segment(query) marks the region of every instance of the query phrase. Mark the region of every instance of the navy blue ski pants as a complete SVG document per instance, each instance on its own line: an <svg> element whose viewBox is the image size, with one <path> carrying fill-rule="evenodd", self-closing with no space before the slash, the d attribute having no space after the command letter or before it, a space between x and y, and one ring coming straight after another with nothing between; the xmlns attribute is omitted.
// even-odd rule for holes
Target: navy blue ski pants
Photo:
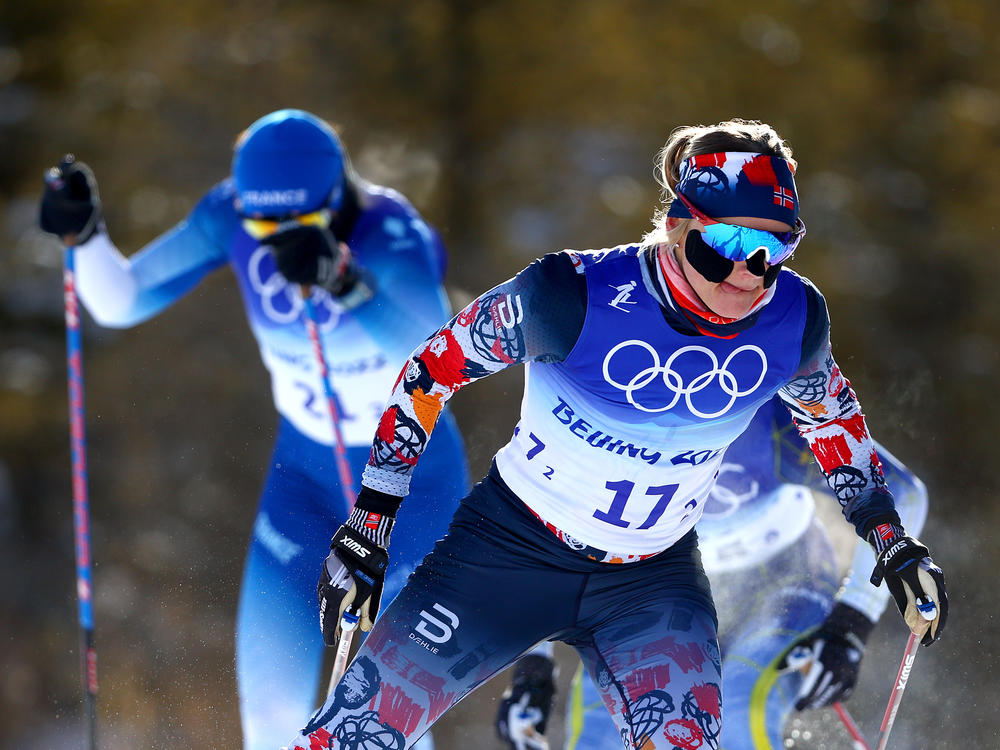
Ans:
<svg viewBox="0 0 1000 750"><path fill-rule="evenodd" d="M627 745L646 750L716 748L721 719L720 668L715 611L693 531L660 555L630 564L599 563L568 547L543 526L502 482L495 467L462 502L444 538L438 542L376 624L342 681L290 746L297 748L377 748L397 750L410 747L447 709L540 641L557 639L574 647L579 653Z"/></svg>

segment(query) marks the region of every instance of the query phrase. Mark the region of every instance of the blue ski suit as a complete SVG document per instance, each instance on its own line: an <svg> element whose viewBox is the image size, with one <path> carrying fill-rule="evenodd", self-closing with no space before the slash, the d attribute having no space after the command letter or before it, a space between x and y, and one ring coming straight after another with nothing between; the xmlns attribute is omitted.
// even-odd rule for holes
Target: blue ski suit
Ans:
<svg viewBox="0 0 1000 750"><path fill-rule="evenodd" d="M268 249L243 231L234 203L235 189L231 178L211 188L184 220L129 258L123 258L103 230L77 249L77 283L82 301L100 325L128 328L152 317L183 296L211 271L228 264L239 284L247 318L271 378L273 401L279 417L276 443L251 534L242 583L236 629L236 666L246 750L274 749L285 739L284 732L315 707L324 647L316 621L316 582L333 533L349 516L333 456L333 431L316 355L307 336L301 291L281 276ZM346 241L358 263L374 281L374 298L349 311L322 288L312 287L311 296L339 410L343 437L357 490L385 398L408 354L426 333L448 319L449 307L442 283L446 258L439 237L399 192L366 184L359 194L360 210ZM470 486L463 444L451 415L445 413L438 439L415 476L413 492L423 499L403 511L404 526L395 537L394 553L384 592L385 602L393 598L422 557L445 531L449 515Z"/></svg>

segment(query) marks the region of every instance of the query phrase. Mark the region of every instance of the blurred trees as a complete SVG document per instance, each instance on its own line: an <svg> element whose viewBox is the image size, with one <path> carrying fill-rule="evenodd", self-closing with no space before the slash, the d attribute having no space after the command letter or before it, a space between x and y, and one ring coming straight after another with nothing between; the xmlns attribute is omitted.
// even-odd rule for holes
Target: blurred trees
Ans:
<svg viewBox="0 0 1000 750"><path fill-rule="evenodd" d="M1000 297L994 292L1000 188L1000 69L997 64L1000 6L968 0L783 0L753 5L737 2L414 0L410 3L293 1L24 3L0 0L0 458L3 625L0 738L20 748L73 744L78 695L58 246L33 226L42 170L69 149L95 167L111 235L127 255L181 218L202 192L227 173L233 137L257 116L282 106L302 106L338 123L361 173L400 189L441 229L451 252L450 290L456 303L512 274L546 250L605 246L636 239L646 230L659 193L652 176L653 155L674 126L743 116L771 121L794 146L809 237L793 267L818 282L832 308L834 345L867 409L873 432L927 481L933 503L925 537L956 586L950 637L921 659L923 728L934 736L997 740L997 721L976 710L971 694L987 686L981 643L995 609L983 571L1000 560L986 529L999 520L994 469ZM158 318L132 331L110 332L88 325L85 349L102 720L108 747L238 743L231 655L236 586L274 421L267 384L232 281L223 271ZM454 401L476 472L482 470L513 424L520 374L485 381ZM934 699L930 673L946 670L967 686L969 698ZM864 672L879 703L878 667L893 669L895 646ZM899 636L895 621L879 630Z"/></svg>

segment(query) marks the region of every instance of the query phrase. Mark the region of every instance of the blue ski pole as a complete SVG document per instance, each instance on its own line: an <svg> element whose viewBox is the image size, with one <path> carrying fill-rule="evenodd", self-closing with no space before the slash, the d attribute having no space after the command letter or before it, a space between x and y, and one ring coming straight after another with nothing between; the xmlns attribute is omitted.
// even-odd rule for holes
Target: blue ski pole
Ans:
<svg viewBox="0 0 1000 750"><path fill-rule="evenodd" d="M67 372L73 503L74 540L76 563L76 581L81 649L82 679L84 690L84 705L88 731L88 749L97 749L96 718L96 700L98 689L96 648L94 642L93 595L90 546L84 398L84 387L80 317L76 289L74 248L70 247L65 251L63 280L67 350Z"/></svg>

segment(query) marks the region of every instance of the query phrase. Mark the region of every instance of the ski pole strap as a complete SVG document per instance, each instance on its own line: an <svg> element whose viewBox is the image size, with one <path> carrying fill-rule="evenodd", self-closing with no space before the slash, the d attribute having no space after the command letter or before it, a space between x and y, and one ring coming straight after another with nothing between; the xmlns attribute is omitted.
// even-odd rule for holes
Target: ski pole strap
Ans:
<svg viewBox="0 0 1000 750"><path fill-rule="evenodd" d="M390 533L393 525L395 516L402 502L402 498L398 497L363 486L345 526L358 533L368 540L385 549L388 545Z"/></svg>
<svg viewBox="0 0 1000 750"><path fill-rule="evenodd" d="M404 498L362 485L355 507L367 511L394 518Z"/></svg>
<svg viewBox="0 0 1000 750"><path fill-rule="evenodd" d="M904 537L907 534L900 524L891 519L887 519L872 523L865 534L865 538L873 548L877 556L878 555L900 538Z"/></svg>
<svg viewBox="0 0 1000 750"><path fill-rule="evenodd" d="M896 574L909 564L929 556L929 550L917 540L907 536L894 538L892 545L884 548L876 553L876 565L870 577L870 583L875 586L879 586L888 571Z"/></svg>
<svg viewBox="0 0 1000 750"><path fill-rule="evenodd" d="M383 548L388 546L390 534L394 521L394 517L363 509L356 506L352 511L345 525L361 534L370 541Z"/></svg>

